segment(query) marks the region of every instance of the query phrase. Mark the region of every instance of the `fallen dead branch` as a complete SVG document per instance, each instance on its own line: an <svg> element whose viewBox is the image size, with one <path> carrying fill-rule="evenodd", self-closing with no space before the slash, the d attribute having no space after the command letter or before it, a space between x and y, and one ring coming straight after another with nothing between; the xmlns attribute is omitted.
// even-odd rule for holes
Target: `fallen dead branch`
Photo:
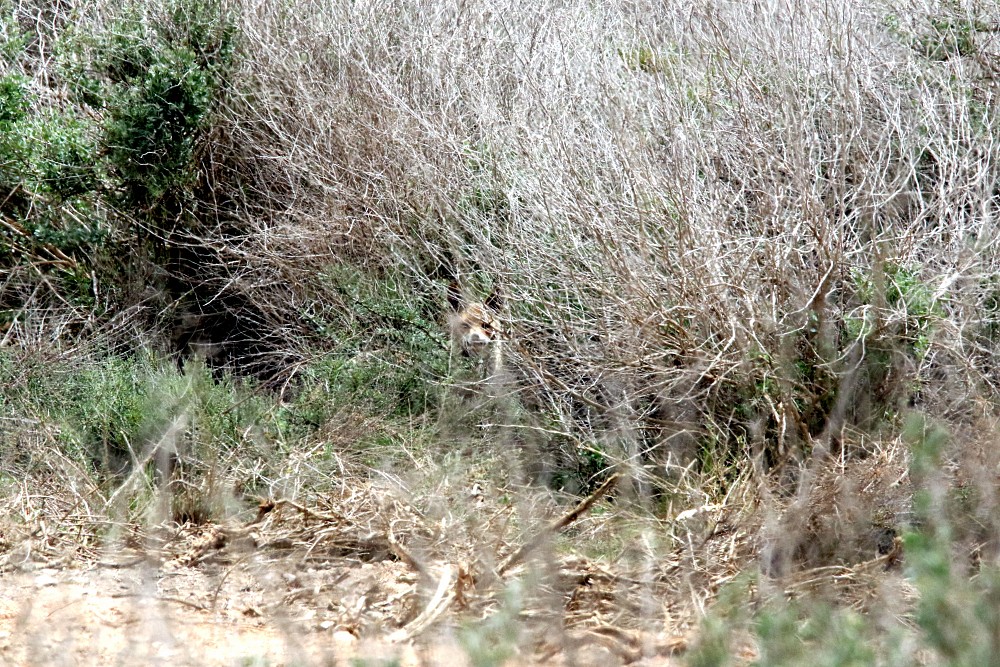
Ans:
<svg viewBox="0 0 1000 667"><path fill-rule="evenodd" d="M611 491L620 479L620 474L616 473L607 479L602 485L567 514L551 523L506 559L497 570L498 574L502 576L509 570L523 561L530 553L541 545L546 539L559 532L574 522L587 511L601 498Z"/></svg>
<svg viewBox="0 0 1000 667"><path fill-rule="evenodd" d="M453 576L453 568L451 564L445 564L435 593L421 614L409 624L391 634L388 638L390 642L397 642L411 639L419 634L427 628L449 608L456 597L456 593L452 584Z"/></svg>

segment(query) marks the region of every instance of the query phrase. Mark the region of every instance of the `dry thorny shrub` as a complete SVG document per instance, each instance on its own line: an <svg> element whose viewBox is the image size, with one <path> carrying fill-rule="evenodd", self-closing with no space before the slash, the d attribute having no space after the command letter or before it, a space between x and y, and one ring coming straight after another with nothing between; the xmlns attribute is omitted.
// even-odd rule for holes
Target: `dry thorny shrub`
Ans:
<svg viewBox="0 0 1000 667"><path fill-rule="evenodd" d="M246 83L255 90L251 105L238 108L229 132L240 145L255 146L286 208L263 218L244 251L289 276L294 308L325 295L294 288L331 257L397 268L439 295L442 274L498 291L507 304L509 382L529 413L545 412L545 422L520 426L559 432L565 447L595 447L639 473L650 460L689 463L703 443L766 458L769 464L801 460L817 436L849 440L851 428L876 429L886 415L908 402L967 421L971 396L992 397L991 340L980 314L993 301L992 194L996 171L992 117L981 112L995 94L988 66L997 54L992 32L980 34L975 59L926 55L940 8L890 4L771 12L744 3L696 5L465 3L460 7L331 4L288 13L248 7L243 26L255 60ZM295 58L280 45L284 34L296 34Z"/></svg>

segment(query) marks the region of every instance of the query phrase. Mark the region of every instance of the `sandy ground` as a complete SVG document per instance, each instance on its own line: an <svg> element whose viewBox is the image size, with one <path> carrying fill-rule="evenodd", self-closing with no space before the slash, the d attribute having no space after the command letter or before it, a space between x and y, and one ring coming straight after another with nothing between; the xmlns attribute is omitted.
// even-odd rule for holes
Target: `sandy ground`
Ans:
<svg viewBox="0 0 1000 667"><path fill-rule="evenodd" d="M400 562L361 563L348 561L319 568L278 567L277 561L248 560L237 564L181 566L133 562L117 566L95 563L67 567L12 571L0 577L0 664L13 666L254 665L273 667L299 665L367 667L432 665L460 667L473 664L459 637L462 621L449 611L416 637L400 636L403 625L420 617L413 576ZM641 655L622 638L593 633L566 633L561 642L527 649L521 643L491 665L671 665L680 663L655 646ZM487 634L480 655L488 654L503 642ZM519 620L527 634L533 619Z"/></svg>
<svg viewBox="0 0 1000 667"><path fill-rule="evenodd" d="M121 569L98 567L76 570L43 569L36 572L11 574L0 580L4 598L0 602L0 663L7 665L250 665L349 664L357 641L352 634L313 627L315 618L270 618L259 608L261 593L247 587L240 595L215 598L216 606L212 608L214 592L199 573L178 571L164 575L142 565Z"/></svg>
<svg viewBox="0 0 1000 667"><path fill-rule="evenodd" d="M708 590L715 579L702 573L682 581L670 552L655 560L655 570L642 558L636 571L556 550L543 539L571 522L564 518L511 541L489 540L496 552L486 552L489 525L467 535L450 526L447 530L375 488L362 492L349 489L311 508L287 501L261 502L256 518L240 524L167 524L115 532L116 537L90 537L76 524L38 523L34 530L0 531L0 667L103 666L432 667L528 667L533 665L666 667L680 664L690 645L698 614L676 602L696 584ZM566 515L576 520L596 498L596 494Z"/></svg>
<svg viewBox="0 0 1000 667"><path fill-rule="evenodd" d="M329 618L329 604L318 610L291 601L300 587L293 577L281 576L271 592L259 583L250 582L246 572L229 575L234 581L221 586L197 570L162 572L140 564L125 568L43 569L29 573L14 573L0 578L0 665L269 665L457 665L468 664L457 644L443 636L432 642L390 642L385 636L362 639ZM357 582L370 583L388 574L385 568L358 568ZM285 588L283 609L276 608L266 600L279 587Z"/></svg>

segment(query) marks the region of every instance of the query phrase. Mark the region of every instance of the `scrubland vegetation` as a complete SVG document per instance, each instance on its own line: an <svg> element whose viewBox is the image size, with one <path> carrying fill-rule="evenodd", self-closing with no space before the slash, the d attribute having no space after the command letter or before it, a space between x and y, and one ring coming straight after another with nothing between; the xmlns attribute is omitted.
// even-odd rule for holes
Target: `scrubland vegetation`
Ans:
<svg viewBox="0 0 1000 667"><path fill-rule="evenodd" d="M1000 371L1000 119L1000 6L993 2L608 2L493 0L406 2L175 0L144 2L0 0L0 569L7 572L53 561L87 563L124 548L164 550L156 531L252 525L289 536L290 553L404 563L417 576L405 613L361 616L332 626L362 637L452 635L469 664L892 665L987 665L1000 656ZM499 297L503 360L499 369L461 354L448 336L448 289L454 283L472 300ZM603 648L599 658L574 652L584 631ZM566 516L578 501L600 490L582 513ZM340 532L306 532L309 517Z"/></svg>

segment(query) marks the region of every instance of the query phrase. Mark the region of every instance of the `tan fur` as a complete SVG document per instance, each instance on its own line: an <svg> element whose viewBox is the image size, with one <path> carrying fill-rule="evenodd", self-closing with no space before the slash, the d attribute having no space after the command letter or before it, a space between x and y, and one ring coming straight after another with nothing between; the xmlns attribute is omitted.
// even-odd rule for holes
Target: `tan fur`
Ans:
<svg viewBox="0 0 1000 667"><path fill-rule="evenodd" d="M498 372L502 363L502 342L499 327L500 323L493 309L480 302L463 303L449 314L449 324L454 345L464 355L484 360L489 363L488 372L491 376Z"/></svg>
<svg viewBox="0 0 1000 667"><path fill-rule="evenodd" d="M461 310L453 313L450 319L453 339L459 344L463 351L471 356L480 356L485 348L497 339L497 334L494 328L494 318L487 308L482 303L470 303Z"/></svg>

